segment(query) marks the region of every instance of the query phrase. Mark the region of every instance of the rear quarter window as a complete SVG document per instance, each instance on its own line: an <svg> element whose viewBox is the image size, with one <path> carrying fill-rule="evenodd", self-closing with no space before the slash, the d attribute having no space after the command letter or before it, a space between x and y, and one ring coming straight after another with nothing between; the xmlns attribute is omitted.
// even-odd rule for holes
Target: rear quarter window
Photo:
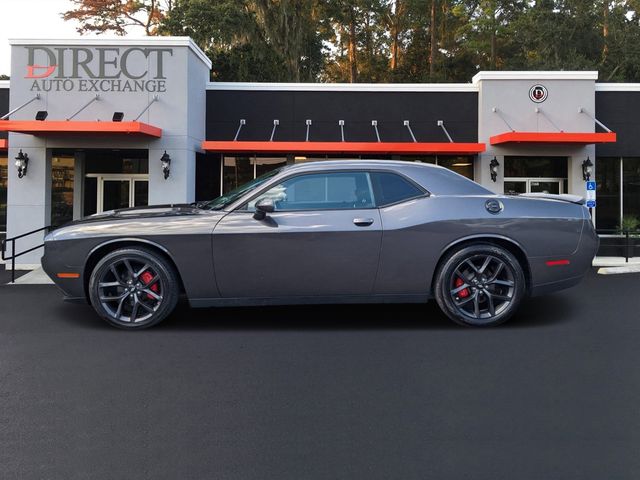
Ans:
<svg viewBox="0 0 640 480"><path fill-rule="evenodd" d="M385 206L404 201L424 195L425 192L404 177L390 172L371 172L370 176L377 206Z"/></svg>

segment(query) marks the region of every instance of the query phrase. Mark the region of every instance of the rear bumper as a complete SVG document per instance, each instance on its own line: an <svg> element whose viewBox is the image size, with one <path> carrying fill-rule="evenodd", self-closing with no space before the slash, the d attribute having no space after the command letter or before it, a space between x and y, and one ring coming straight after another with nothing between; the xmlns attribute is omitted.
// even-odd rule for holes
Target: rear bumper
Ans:
<svg viewBox="0 0 640 480"><path fill-rule="evenodd" d="M585 224L576 250L572 254L564 256L542 257L530 258L531 278L530 294L533 296L545 294L572 287L578 284L591 267L599 246L599 239L589 219L585 219Z"/></svg>
<svg viewBox="0 0 640 480"><path fill-rule="evenodd" d="M548 294L558 291L573 287L577 285L583 280L584 274L578 276L544 284L540 284L532 287L531 292L530 291L531 296L536 296Z"/></svg>

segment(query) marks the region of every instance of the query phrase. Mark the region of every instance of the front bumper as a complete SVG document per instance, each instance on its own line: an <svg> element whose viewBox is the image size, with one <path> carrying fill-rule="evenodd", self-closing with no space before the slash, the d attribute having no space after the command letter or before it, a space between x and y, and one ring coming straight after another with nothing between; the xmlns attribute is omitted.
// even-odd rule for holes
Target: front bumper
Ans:
<svg viewBox="0 0 640 480"><path fill-rule="evenodd" d="M72 253L65 243L65 241L47 241L44 247L44 254L41 259L41 263L44 271L51 278L54 283L62 292L66 300L73 301L86 300L84 274L82 266L72 265L69 259ZM80 275L76 278L60 278L59 273L74 273Z"/></svg>

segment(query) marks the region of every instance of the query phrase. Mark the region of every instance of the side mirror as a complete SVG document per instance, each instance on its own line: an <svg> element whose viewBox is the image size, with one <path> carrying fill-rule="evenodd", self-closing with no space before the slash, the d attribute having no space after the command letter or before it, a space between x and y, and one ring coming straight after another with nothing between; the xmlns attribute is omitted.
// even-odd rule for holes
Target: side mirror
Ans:
<svg viewBox="0 0 640 480"><path fill-rule="evenodd" d="M259 220L265 220L267 213L271 213L275 211L275 206L273 200L268 198L263 198L258 201L255 205L256 210L253 216L254 219Z"/></svg>

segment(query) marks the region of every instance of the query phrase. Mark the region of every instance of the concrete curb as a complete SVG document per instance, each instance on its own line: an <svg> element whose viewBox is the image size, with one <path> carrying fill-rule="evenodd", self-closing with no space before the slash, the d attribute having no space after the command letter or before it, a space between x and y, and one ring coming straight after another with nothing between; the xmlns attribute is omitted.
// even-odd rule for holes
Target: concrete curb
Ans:
<svg viewBox="0 0 640 480"><path fill-rule="evenodd" d="M597 273L604 275L619 274L640 273L640 265L637 264L633 265L617 267L607 267L599 268Z"/></svg>
<svg viewBox="0 0 640 480"><path fill-rule="evenodd" d="M629 262L626 262L624 257L595 257L592 264L595 267L624 267L631 266L640 265L640 257L629 258Z"/></svg>

